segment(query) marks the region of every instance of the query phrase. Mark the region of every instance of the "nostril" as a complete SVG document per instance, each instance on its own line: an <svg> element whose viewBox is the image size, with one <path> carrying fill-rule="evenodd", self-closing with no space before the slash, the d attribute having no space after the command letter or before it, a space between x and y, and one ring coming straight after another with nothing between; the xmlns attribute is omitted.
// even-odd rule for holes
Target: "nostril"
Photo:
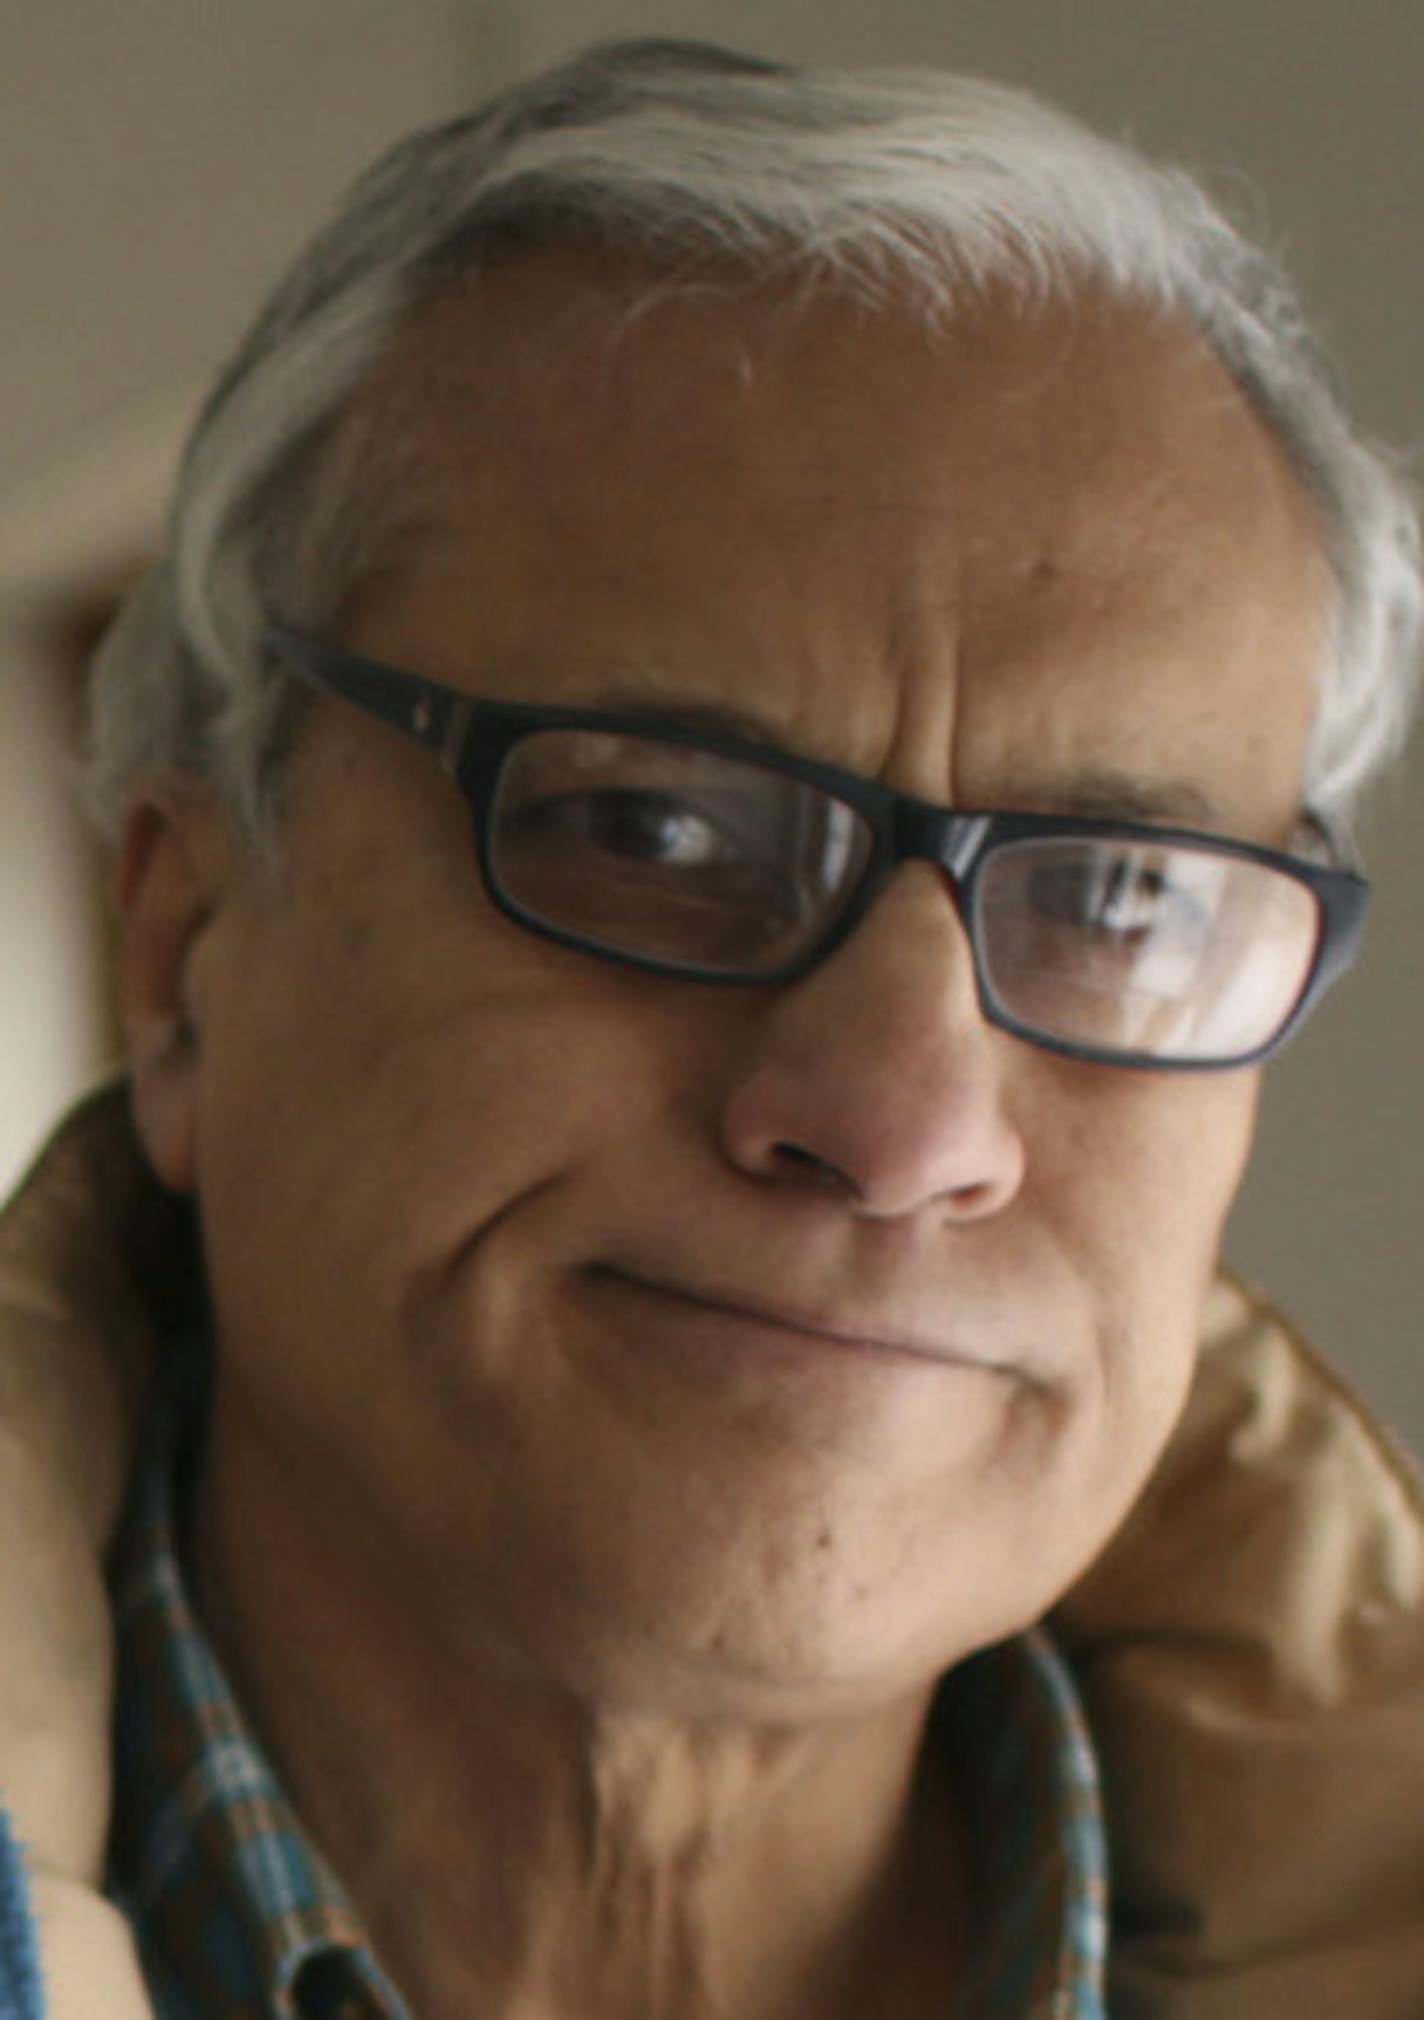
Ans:
<svg viewBox="0 0 1424 2020"><path fill-rule="evenodd" d="M945 1195L945 1201L953 1217L958 1220L969 1220L983 1217L996 1209L1004 1193L1004 1187L990 1181L982 1181L951 1188Z"/></svg>
<svg viewBox="0 0 1424 2020"><path fill-rule="evenodd" d="M790 1166L816 1178L828 1188L857 1198L861 1197L861 1188L849 1174L829 1160L795 1142L782 1140L772 1144L772 1157L783 1166Z"/></svg>

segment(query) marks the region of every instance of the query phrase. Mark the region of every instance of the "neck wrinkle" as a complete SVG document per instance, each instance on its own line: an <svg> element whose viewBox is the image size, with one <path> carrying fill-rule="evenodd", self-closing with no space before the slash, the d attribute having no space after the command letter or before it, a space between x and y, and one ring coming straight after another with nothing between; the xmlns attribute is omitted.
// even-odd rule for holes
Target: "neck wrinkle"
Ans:
<svg viewBox="0 0 1424 2020"><path fill-rule="evenodd" d="M871 2009L882 2020L934 2011L921 1990L953 1973L952 1910L968 1896L949 1773L924 1774L920 1759L931 1692L854 1717L796 1727L687 1721L611 1711L461 1656L456 1686L450 1644L427 1631L409 1583L378 1576L353 1593L339 1566L366 1559L340 1525L293 1527L248 1460L233 1468L216 1436L196 1522L197 1603L207 1629L307 1829L351 1897L383 1966L424 2020L464 2020L476 2009L514 2020L849 2020Z"/></svg>

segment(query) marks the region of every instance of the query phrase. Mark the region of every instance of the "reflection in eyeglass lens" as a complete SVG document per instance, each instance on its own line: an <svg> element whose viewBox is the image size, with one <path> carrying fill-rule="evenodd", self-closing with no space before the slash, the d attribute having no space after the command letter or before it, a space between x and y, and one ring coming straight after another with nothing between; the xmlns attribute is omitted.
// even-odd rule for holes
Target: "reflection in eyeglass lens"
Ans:
<svg viewBox="0 0 1424 2020"><path fill-rule="evenodd" d="M858 881L871 841L854 810L791 777L690 747L595 731L550 730L529 736L518 745L502 779L496 821L498 875L514 902L552 925L647 957L736 970L783 965L827 925Z"/></svg>
<svg viewBox="0 0 1424 2020"><path fill-rule="evenodd" d="M496 876L507 896L530 917L580 938L646 959L723 972L766 973L795 962L829 932L858 887L874 845L868 826L851 806L785 772L675 743L596 730L549 729L529 734L514 748L501 780L494 824ZM1265 1043L1291 1012L1309 973L1319 927L1318 904L1309 889L1265 865L1226 850L1132 838L1061 836L995 845L981 867L971 928L989 993L1005 1015L1028 1031L1103 1051L1183 1060L1234 1057Z"/></svg>
<svg viewBox="0 0 1424 2020"><path fill-rule="evenodd" d="M979 895L979 930L989 983L1006 1012L1025 1025L1071 1042L1161 1057L1227 1057L1253 1050L1270 1038L1292 1009L1309 973L1318 929L1317 903L1304 886L1251 859L1189 846L1069 838L1015 843L996 852L985 868Z"/></svg>

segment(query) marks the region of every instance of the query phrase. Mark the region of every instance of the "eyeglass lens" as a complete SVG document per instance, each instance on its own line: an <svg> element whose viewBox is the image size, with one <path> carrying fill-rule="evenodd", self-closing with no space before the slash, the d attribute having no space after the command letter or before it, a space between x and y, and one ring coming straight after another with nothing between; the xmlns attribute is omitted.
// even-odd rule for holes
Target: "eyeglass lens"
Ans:
<svg viewBox="0 0 1424 2020"><path fill-rule="evenodd" d="M773 971L797 959L826 929L860 883L873 839L857 811L798 780L690 747L597 731L551 730L532 733L515 746L503 771L493 817L495 870L506 893L523 911L566 932L653 960L713 969Z"/></svg>
<svg viewBox="0 0 1424 2020"><path fill-rule="evenodd" d="M1116 839L1065 838L1015 841L994 852L985 864L976 893L976 934L989 987L1009 1016L1032 1030L1088 1047L1178 1061L1245 1056L1273 1039L1294 1009L1311 970L1318 931L1318 904L1308 888L1266 864L1207 848Z"/></svg>
<svg viewBox="0 0 1424 2020"><path fill-rule="evenodd" d="M635 958L713 972L770 973L794 964L831 931L862 882L875 839L858 809L795 777L692 747L597 730L548 728L522 737L505 762L492 816L491 868L507 899L530 920ZM1010 840L993 849L978 875L971 925L984 983L1003 1015L1029 1032L1092 1049L1184 1061L1241 1056L1270 1041L1289 1016L1309 975L1319 929L1318 905L1310 889L1266 864L1211 848L1128 839L1067 836Z"/></svg>

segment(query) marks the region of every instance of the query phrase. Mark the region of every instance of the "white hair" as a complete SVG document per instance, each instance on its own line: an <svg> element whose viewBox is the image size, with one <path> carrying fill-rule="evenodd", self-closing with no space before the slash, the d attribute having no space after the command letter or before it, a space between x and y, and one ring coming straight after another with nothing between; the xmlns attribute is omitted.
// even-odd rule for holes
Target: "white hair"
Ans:
<svg viewBox="0 0 1424 2020"><path fill-rule="evenodd" d="M990 288L1033 300L1068 297L1090 285L1181 318L1203 333L1316 500L1334 584L1331 630L1303 791L1306 810L1334 824L1402 743L1417 683L1423 602L1418 517L1401 475L1353 430L1283 274L1184 173L1159 167L1020 92L930 71L819 72L776 65L698 44L643 40L598 47L455 121L405 140L367 174L277 291L200 414L180 472L165 555L110 634L95 669L91 797L112 830L136 779L157 772L210 778L255 839L271 827L272 787L295 702L287 676L263 659L261 631L273 615L313 630L329 626L396 556L419 508L419 474L404 464L403 433L375 393L401 334L420 311L498 262L547 247L589 245L634 255L657 285L721 267L784 276L873 306L906 294L937 322Z"/></svg>

